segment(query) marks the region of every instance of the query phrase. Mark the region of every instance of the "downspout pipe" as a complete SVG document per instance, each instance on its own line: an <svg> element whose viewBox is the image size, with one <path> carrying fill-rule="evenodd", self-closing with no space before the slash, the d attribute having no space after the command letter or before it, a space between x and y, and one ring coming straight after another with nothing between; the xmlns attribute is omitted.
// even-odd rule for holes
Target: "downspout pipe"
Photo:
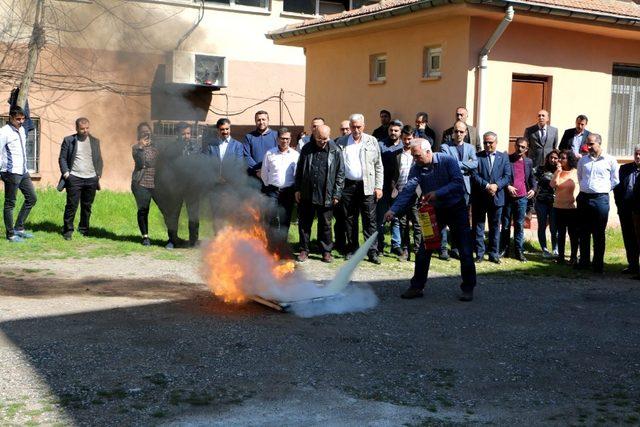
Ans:
<svg viewBox="0 0 640 427"><path fill-rule="evenodd" d="M488 66L488 57L491 50L500 38L508 26L512 21L515 13L513 8L510 4L505 12L505 16L483 47L480 52L478 66L478 79L477 126L480 137L486 132L486 117L485 106L487 86Z"/></svg>

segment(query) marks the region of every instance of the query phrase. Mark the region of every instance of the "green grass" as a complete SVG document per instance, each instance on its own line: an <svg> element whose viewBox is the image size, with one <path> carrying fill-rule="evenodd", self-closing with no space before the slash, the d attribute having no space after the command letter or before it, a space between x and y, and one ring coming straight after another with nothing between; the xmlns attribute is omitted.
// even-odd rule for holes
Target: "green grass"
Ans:
<svg viewBox="0 0 640 427"><path fill-rule="evenodd" d="M63 213L66 194L58 192L53 188L37 190L38 200L28 219L27 228L35 233L35 237L23 243L10 243L4 239L0 239L0 249L4 259L18 259L25 260L36 259L93 258L105 256L124 256L139 253L149 254L157 259L170 260L180 260L193 251L185 250L165 250L166 232L161 213L153 202L149 217L149 228L152 247L143 247L137 224L135 199L130 192L99 191L94 202L91 222L90 237L84 237L76 233L71 241L64 240L61 234ZM528 263L523 264L507 258L500 266L486 262L477 265L478 274L525 275L552 275L562 277L586 276L587 274L542 259L536 239L526 242ZM607 251L605 256L606 270L611 272L620 270L626 263L623 243L619 229L608 229L607 234ZM395 256L385 254L382 258L384 269L401 272L413 270L413 262L398 262ZM431 262L432 270L439 273L455 275L459 274L459 263L455 260L446 262L435 259ZM206 239L213 234L212 222L202 215L200 229L201 239ZM184 238L188 236L186 212L184 208L180 218L179 235ZM295 250L299 239L297 227L294 223L290 229L289 240ZM342 257L334 251L336 268L344 262ZM22 204L22 196L19 194L14 215ZM314 222L311 236L316 236L316 227ZM25 264L24 271L36 271ZM387 231L386 240L389 248L390 239ZM79 211L76 216L76 225L79 218ZM318 259L319 255L311 254ZM567 253L569 243L567 238Z"/></svg>

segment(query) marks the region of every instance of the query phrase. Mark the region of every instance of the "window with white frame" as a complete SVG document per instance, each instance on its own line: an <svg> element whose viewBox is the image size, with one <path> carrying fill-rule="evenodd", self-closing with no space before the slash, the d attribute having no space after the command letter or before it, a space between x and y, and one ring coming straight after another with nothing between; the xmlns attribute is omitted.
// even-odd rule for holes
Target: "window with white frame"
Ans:
<svg viewBox="0 0 640 427"><path fill-rule="evenodd" d="M266 9L268 8L269 4L268 0L205 0L205 4L215 4L231 6L245 6Z"/></svg>
<svg viewBox="0 0 640 427"><path fill-rule="evenodd" d="M386 54L378 54L370 56L370 82L381 82L386 81Z"/></svg>
<svg viewBox="0 0 640 427"><path fill-rule="evenodd" d="M33 127L27 134L26 148L27 164L27 168L30 173L38 173L39 171L40 136L40 119L36 117L31 117ZM9 122L9 116L0 116L0 125L3 126Z"/></svg>
<svg viewBox="0 0 640 427"><path fill-rule="evenodd" d="M609 120L609 135L607 152L615 156L628 157L633 155L633 147L640 143L640 65L614 64L612 75L611 104Z"/></svg>
<svg viewBox="0 0 640 427"><path fill-rule="evenodd" d="M442 46L433 46L431 47L426 47L424 50L424 58L423 77L428 78L436 77L440 77L442 68Z"/></svg>

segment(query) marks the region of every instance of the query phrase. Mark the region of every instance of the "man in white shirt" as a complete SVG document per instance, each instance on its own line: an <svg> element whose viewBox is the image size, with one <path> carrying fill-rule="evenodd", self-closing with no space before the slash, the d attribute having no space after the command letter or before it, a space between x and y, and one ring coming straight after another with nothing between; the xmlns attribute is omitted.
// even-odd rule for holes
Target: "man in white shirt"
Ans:
<svg viewBox="0 0 640 427"><path fill-rule="evenodd" d="M263 161L261 177L263 181L265 195L271 199L273 208L270 224L277 240L273 243L281 242L286 243L288 236L292 210L293 210L295 189L295 176L296 166L300 155L296 150L290 147L291 133L285 126L278 130L278 136L277 147L267 150Z"/></svg>
<svg viewBox="0 0 640 427"><path fill-rule="evenodd" d="M599 134L591 133L587 138L587 145L590 153L579 160L577 169L580 191L576 200L577 204L578 214L581 219L580 230L580 260L575 268L582 269L587 269L591 266L594 272L599 274L603 273L603 260L605 249L605 231L608 219L609 209L609 193L619 182L619 167L615 158L603 152L601 145L602 138ZM593 261L590 257L590 241L593 235Z"/></svg>
<svg viewBox="0 0 640 427"><path fill-rule="evenodd" d="M351 115L350 120L351 135L341 137L338 141L338 145L342 147L345 173L345 183L341 203L344 212L347 240L346 256L348 260L359 246L358 233L359 235L358 219L361 214L365 240L376 231L376 203L382 197L383 179L383 168L379 144L375 137L364 133L365 123L364 116L360 113ZM370 261L376 264L381 264L375 244L369 251L368 256Z"/></svg>
<svg viewBox="0 0 640 427"><path fill-rule="evenodd" d="M4 185L5 196L3 213L7 239L11 242L20 242L25 238L34 237L24 229L24 223L31 209L35 205L37 198L27 167L26 156L26 135L23 125L26 118L24 111L19 107L14 107L10 109L9 122L0 129L0 175ZM24 200L14 227L13 218L13 210L15 206L16 194L18 189L24 194Z"/></svg>

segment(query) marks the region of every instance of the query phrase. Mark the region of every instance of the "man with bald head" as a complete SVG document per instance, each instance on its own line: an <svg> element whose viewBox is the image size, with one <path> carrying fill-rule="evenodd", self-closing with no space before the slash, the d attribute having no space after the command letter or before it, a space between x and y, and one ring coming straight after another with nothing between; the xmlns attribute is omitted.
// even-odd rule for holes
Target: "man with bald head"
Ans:
<svg viewBox="0 0 640 427"><path fill-rule="evenodd" d="M462 279L460 301L472 301L474 288L476 284L476 272L473 260L471 234L465 197L464 179L458 161L453 157L443 153L433 153L429 141L417 137L411 144L411 153L415 162L410 170L407 182L389 210L385 215L385 220L390 221L399 213L409 208L418 186L421 190L421 202L430 204L434 207L439 227L449 226L456 239L460 252L461 273ZM426 249L426 245L421 245L416 256L414 275L410 282L410 287L400 296L405 299L411 299L423 296L423 290L427 281L431 257L434 250Z"/></svg>
<svg viewBox="0 0 640 427"><path fill-rule="evenodd" d="M314 218L318 217L317 236L321 249L323 262L332 262L333 259L331 253L333 246L331 227L334 206L338 204L342 196L345 175L343 160L340 148L331 139L331 129L326 125L320 125L313 131L313 143L306 144L301 150L296 169L295 180L295 199L298 204L300 247L298 261L303 262L308 259L311 228Z"/></svg>
<svg viewBox="0 0 640 427"><path fill-rule="evenodd" d="M537 123L532 126L524 130L524 138L528 140L528 157L532 159L534 168L544 165L545 159L550 152L558 147L558 129L549 125L549 112L545 110L540 110L537 115Z"/></svg>

